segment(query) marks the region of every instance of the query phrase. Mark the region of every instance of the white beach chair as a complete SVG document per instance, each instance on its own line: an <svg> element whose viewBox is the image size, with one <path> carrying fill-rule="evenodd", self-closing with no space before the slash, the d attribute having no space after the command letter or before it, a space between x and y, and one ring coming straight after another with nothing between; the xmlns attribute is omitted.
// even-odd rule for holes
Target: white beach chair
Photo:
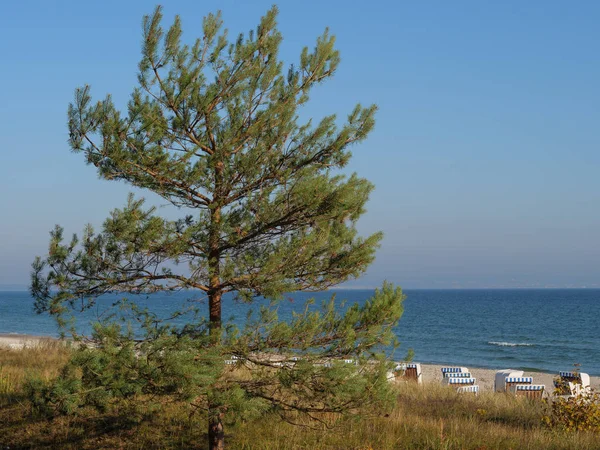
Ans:
<svg viewBox="0 0 600 450"><path fill-rule="evenodd" d="M559 389L563 389L563 395L571 396L588 395L591 393L591 383L589 374L577 372L559 371L559 380L554 382L555 388Z"/></svg>
<svg viewBox="0 0 600 450"><path fill-rule="evenodd" d="M580 373L581 383L581 385L577 384L577 388L581 391L577 394L585 395L589 395L592 394L591 382L589 374L585 373Z"/></svg>
<svg viewBox="0 0 600 450"><path fill-rule="evenodd" d="M442 382L443 385L451 386L456 388L475 385L476 381L476 378L471 378L449 377L443 379Z"/></svg>
<svg viewBox="0 0 600 450"><path fill-rule="evenodd" d="M402 374L403 374L406 367L406 363L396 363L394 367L390 370L387 373L387 380L391 382L394 382L399 380Z"/></svg>
<svg viewBox="0 0 600 450"><path fill-rule="evenodd" d="M469 372L469 369L465 367L443 367L441 368L442 376L443 376L447 373L454 373Z"/></svg>
<svg viewBox="0 0 600 450"><path fill-rule="evenodd" d="M359 364L358 360L352 359L329 359L322 362L314 363L313 366L316 367L321 367L330 368L334 367L334 364L345 364L358 366Z"/></svg>
<svg viewBox="0 0 600 450"><path fill-rule="evenodd" d="M531 377L507 377L505 380L505 387L504 391L506 392L510 392L510 390L513 386L518 385L532 385L533 383L533 378Z"/></svg>
<svg viewBox="0 0 600 450"><path fill-rule="evenodd" d="M333 363L330 361L326 361L324 362L314 363L313 366L316 367L332 368L333 367Z"/></svg>
<svg viewBox="0 0 600 450"><path fill-rule="evenodd" d="M479 386L477 385L470 385L466 386L461 386L457 388L457 393L473 393L474 395L478 395L479 393Z"/></svg>
<svg viewBox="0 0 600 450"><path fill-rule="evenodd" d="M545 391L545 385L521 384L510 385L508 392L516 396L520 396L532 399L542 399Z"/></svg>
<svg viewBox="0 0 600 450"><path fill-rule="evenodd" d="M228 359L224 361L225 365L234 365L239 363L243 360L242 359L234 355Z"/></svg>
<svg viewBox="0 0 600 450"><path fill-rule="evenodd" d="M393 374L394 380L399 381L416 381L418 385L423 383L423 375L420 363L398 363L393 370ZM390 377L388 373L388 379Z"/></svg>
<svg viewBox="0 0 600 450"><path fill-rule="evenodd" d="M494 385L494 392L505 392L505 382L506 378L511 377L522 377L525 372L517 370L509 369L503 369L496 372L495 376Z"/></svg>
<svg viewBox="0 0 600 450"><path fill-rule="evenodd" d="M473 375L469 372L448 372L444 374L443 378L471 378L472 376Z"/></svg>

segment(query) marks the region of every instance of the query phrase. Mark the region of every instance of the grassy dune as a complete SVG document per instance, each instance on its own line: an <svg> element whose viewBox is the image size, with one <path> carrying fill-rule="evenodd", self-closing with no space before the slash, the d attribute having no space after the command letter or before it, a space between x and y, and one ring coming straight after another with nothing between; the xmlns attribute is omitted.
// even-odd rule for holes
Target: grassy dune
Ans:
<svg viewBox="0 0 600 450"><path fill-rule="evenodd" d="M375 413L341 423L331 429L298 419L300 426L283 422L275 415L229 427L226 439L229 448L244 449L568 449L600 449L600 435L588 433L569 433L545 428L541 419L544 412L544 404L497 394L483 394L478 397L460 395L435 384L423 386L407 385L398 387L398 404L390 414ZM41 348L16 351L0 349L0 448L55 448L78 449L117 448L137 449L160 448L205 448L205 415L180 403L166 402L151 411L135 402L121 404L102 414L89 409L76 416L47 419L35 414L22 392L29 374L51 379L68 357L69 350L62 345L48 344ZM334 423L335 416L323 416L324 423Z"/></svg>

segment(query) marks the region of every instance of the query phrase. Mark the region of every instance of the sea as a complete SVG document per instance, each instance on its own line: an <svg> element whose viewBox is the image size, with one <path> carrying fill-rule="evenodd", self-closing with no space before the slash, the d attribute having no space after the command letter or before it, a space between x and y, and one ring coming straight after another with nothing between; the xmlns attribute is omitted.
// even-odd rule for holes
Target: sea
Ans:
<svg viewBox="0 0 600 450"><path fill-rule="evenodd" d="M600 289L515 289L453 290L405 290L404 314L395 330L401 344L392 356L400 361L409 349L413 349L415 362L497 369L508 368L556 373L560 370L571 370L575 367L591 375L600 376ZM42 336L58 336L58 330L52 317L34 314L32 299L28 292L12 291L0 291L0 334L28 334ZM336 294L336 301L361 304L373 295L374 290L334 290L320 293L297 292L288 294L278 303L279 317L283 320L289 319L294 311L302 311L308 299L314 298L316 305ZM206 300L193 290L171 294L129 297L161 318L170 317L177 308L196 306L202 311L207 309ZM94 308L78 315L77 328L84 333L89 333L93 322L105 317L118 297L107 296L100 299ZM267 302L260 300L251 305L226 297L223 306L223 318L239 325L244 323L249 310ZM191 319L189 315L173 319L174 325L180 325Z"/></svg>

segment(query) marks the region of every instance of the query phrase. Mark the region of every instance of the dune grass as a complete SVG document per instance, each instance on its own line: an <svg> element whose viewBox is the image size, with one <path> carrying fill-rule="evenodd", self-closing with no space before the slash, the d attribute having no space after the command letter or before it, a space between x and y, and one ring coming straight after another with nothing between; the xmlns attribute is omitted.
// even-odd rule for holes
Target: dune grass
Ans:
<svg viewBox="0 0 600 450"><path fill-rule="evenodd" d="M36 348L25 348L21 350L13 350L0 347L0 407L4 407L17 400L22 392L22 387L29 375L36 375L44 379L50 379L58 374L60 367L65 364L69 357L70 349L62 343L51 340L41 342Z"/></svg>
<svg viewBox="0 0 600 450"><path fill-rule="evenodd" d="M226 441L228 448L245 449L478 449L600 449L599 434L550 430L543 425L544 403L498 394L483 394L478 397L457 394L450 389L432 384L421 387L410 384L398 386L396 407L390 412L375 412L346 420L329 429L323 425L308 422L301 417L297 417L298 426L283 422L275 414L253 421L238 424L227 429ZM40 348L16 351L0 349L0 448L54 448L77 449L116 448L138 449L161 448L206 448L206 418L203 412L191 410L186 404L165 401L151 409L136 401L120 403L104 413L86 409L76 416L48 419L36 414L25 397L23 389L29 375L37 375L48 379L56 375L68 357L69 349L57 344L47 344ZM325 423L334 424L337 418L330 415L321 417Z"/></svg>
<svg viewBox="0 0 600 450"><path fill-rule="evenodd" d="M268 425L264 423L245 424L237 428L235 438L236 448L293 449L311 448L316 449L543 449L600 449L600 435L580 433L566 433L547 429L542 425L541 418L544 413L545 404L501 394L483 394L478 397L459 395L450 389L435 385L427 385L421 388L414 385L399 386L398 404L390 414L362 418L355 421L347 421L334 430L309 430L278 422Z"/></svg>

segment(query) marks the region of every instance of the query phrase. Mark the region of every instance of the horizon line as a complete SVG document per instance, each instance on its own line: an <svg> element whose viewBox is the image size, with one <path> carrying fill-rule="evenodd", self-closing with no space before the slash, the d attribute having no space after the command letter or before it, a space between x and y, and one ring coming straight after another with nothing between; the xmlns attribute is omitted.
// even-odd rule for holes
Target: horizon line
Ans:
<svg viewBox="0 0 600 450"><path fill-rule="evenodd" d="M502 286L462 287L405 287L392 283L403 290L419 291L417 290L454 290L458 291L463 290L523 290L600 290L600 286ZM293 292L324 292L340 290L348 291L355 290L373 290L381 288L382 285L375 286L345 287L343 286L331 288L321 291L290 291ZM24 286L6 285L0 284L0 292L29 292L29 288ZM192 291L196 289L180 289ZM124 292L122 294L132 294ZM140 294L144 296L149 294Z"/></svg>

